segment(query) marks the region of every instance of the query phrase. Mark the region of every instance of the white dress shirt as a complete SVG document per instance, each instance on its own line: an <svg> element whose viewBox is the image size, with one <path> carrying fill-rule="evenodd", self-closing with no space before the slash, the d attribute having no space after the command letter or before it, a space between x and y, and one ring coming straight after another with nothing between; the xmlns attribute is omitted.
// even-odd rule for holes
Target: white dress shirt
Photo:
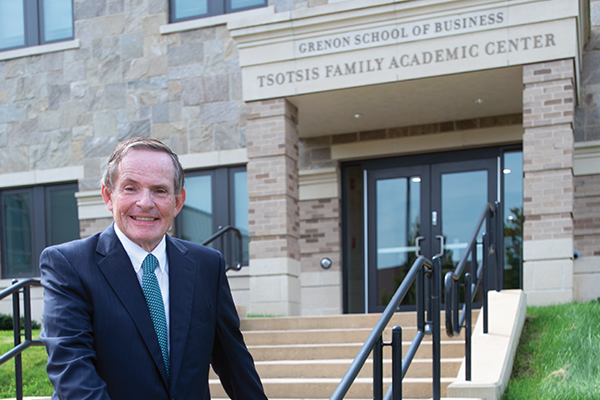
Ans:
<svg viewBox="0 0 600 400"><path fill-rule="evenodd" d="M166 252L166 240L164 236L161 241L151 253L158 259L158 266L155 271L164 304L167 331L168 347L170 351L170 332L169 327L170 323L169 312L169 269L168 260ZM114 224L115 232L123 246L130 259L141 287L142 281L143 272L142 265L143 261L149 253L133 242Z"/></svg>

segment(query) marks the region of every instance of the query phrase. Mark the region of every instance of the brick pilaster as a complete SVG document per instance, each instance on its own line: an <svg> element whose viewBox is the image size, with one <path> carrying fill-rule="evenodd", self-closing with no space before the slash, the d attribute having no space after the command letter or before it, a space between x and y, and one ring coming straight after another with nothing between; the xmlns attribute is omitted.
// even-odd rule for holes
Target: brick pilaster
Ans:
<svg viewBox="0 0 600 400"><path fill-rule="evenodd" d="M249 208L250 252L250 313L257 314L286 315L298 315L300 311L300 261L299 241L298 172L298 154L297 111L293 105L284 99L277 99L247 103L247 113L248 189L250 200Z"/></svg>
<svg viewBox="0 0 600 400"><path fill-rule="evenodd" d="M523 66L523 123L524 129L523 146L524 180L524 288L528 295L528 304L542 304L571 301L573 297L573 172L574 72L574 61L570 59Z"/></svg>

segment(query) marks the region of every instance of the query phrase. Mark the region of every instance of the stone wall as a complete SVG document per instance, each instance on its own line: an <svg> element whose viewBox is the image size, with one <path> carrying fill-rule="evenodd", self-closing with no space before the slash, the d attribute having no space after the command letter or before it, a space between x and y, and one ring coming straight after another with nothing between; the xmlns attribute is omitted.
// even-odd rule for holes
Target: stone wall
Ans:
<svg viewBox="0 0 600 400"><path fill-rule="evenodd" d="M0 61L0 174L83 164L85 177L79 183L80 190L96 189L107 158L117 142L135 136L151 136L162 140L179 154L184 154L245 147L245 106L241 98L241 78L236 46L224 25L165 35L159 34L159 27L167 23L168 1L106 2L74 1L76 38L81 42L78 49Z"/></svg>
<svg viewBox="0 0 600 400"><path fill-rule="evenodd" d="M579 258L574 261L574 282L575 298L579 300L588 300L600 297L600 223L599 219L600 211L600 164L597 160L600 154L596 154L596 167L581 174L576 171L574 182L574 248L579 254ZM600 1L592 0L590 4L590 14L591 30L589 39L584 48L582 59L582 70L580 76L580 98L576 109L574 134L576 145L591 145L597 147L600 142L600 75L597 70L600 63Z"/></svg>

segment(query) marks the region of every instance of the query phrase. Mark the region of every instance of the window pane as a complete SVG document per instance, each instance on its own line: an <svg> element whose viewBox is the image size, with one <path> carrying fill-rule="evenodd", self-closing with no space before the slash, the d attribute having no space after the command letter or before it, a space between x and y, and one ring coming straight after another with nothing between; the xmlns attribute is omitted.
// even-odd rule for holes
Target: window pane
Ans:
<svg viewBox="0 0 600 400"><path fill-rule="evenodd" d="M523 158L522 151L508 152L504 154L504 169L503 173L504 183L504 197L503 201L504 223L504 289L517 289L522 287L521 275L522 263L523 239L522 233L523 225Z"/></svg>
<svg viewBox="0 0 600 400"><path fill-rule="evenodd" d="M4 238L3 248L5 252L5 262L4 271L8 276L12 276L33 273L33 253L32 246L31 215L31 197L30 192L19 192L21 193L7 194L2 197L3 224Z"/></svg>
<svg viewBox="0 0 600 400"><path fill-rule="evenodd" d="M197 16L201 16L208 13L208 7L207 0L174 0L175 10L175 14L174 12L175 19L179 19Z"/></svg>
<svg viewBox="0 0 600 400"><path fill-rule="evenodd" d="M179 219L181 226L181 238L193 242L200 243L213 234L212 191L212 180L210 175L187 177L185 186L186 192L186 200L180 215Z"/></svg>
<svg viewBox="0 0 600 400"><path fill-rule="evenodd" d="M72 0L43 0L44 33L44 39L46 42L63 39L71 38L73 35L73 23Z"/></svg>
<svg viewBox="0 0 600 400"><path fill-rule="evenodd" d="M49 210L50 236L48 245L52 245L74 240L79 238L79 224L75 194L76 190L76 186L70 188L50 189L49 194Z"/></svg>
<svg viewBox="0 0 600 400"><path fill-rule="evenodd" d="M243 265L247 265L249 261L249 245L250 239L249 235L248 212L249 201L247 185L247 173L244 171L234 173L234 226L239 229L242 235L243 255Z"/></svg>
<svg viewBox="0 0 600 400"><path fill-rule="evenodd" d="M5 49L25 45L25 40L24 15L23 1L11 0L0 0L0 49Z"/></svg>
<svg viewBox="0 0 600 400"><path fill-rule="evenodd" d="M442 205L441 214L442 234L445 240L444 267L455 268L465 252L481 211L488 199L487 189L488 185L487 170L474 171L442 174ZM478 232L477 260L482 260L482 240L483 228Z"/></svg>
<svg viewBox="0 0 600 400"><path fill-rule="evenodd" d="M250 7L263 5L265 4L265 0L231 0L231 9L234 10L246 8Z"/></svg>

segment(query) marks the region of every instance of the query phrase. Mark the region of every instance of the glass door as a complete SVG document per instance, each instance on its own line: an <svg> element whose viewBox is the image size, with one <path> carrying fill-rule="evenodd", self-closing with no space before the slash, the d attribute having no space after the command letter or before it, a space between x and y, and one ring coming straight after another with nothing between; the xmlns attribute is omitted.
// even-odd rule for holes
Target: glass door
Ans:
<svg viewBox="0 0 600 400"><path fill-rule="evenodd" d="M369 310L383 311L419 254L429 253L430 240L428 240L430 228L425 222L427 218L424 214L429 207L429 175L427 166L413 166L413 167L377 169L367 173L368 191L367 201L368 207L368 250ZM414 304L414 294L411 290L402 303L408 305Z"/></svg>
<svg viewBox="0 0 600 400"><path fill-rule="evenodd" d="M496 158L489 158L476 160L435 164L431 166L433 192L432 196L431 223L433 235L440 239L437 253L442 255L442 270L444 276L447 271L453 270L464 255L477 223L484 209L486 203L494 203L497 199L497 166L498 162ZM486 226L482 226L477 234L477 246L476 257L479 264L482 259L482 234ZM471 269L472 259L466 264L466 271L475 274Z"/></svg>
<svg viewBox="0 0 600 400"><path fill-rule="evenodd" d="M503 160L503 148L494 148L348 163L343 169L343 214L345 282L344 293L345 312L353 313L370 312L381 312L389 302L418 255L422 255L430 259L437 255L442 255L443 273L455 268L463 254L486 204L500 200L503 189L499 181ZM401 304L401 308L414 308L415 294L410 291ZM512 275L519 276L518 260L514 264ZM496 288L496 283L492 277L489 282L490 288ZM482 253L480 244L476 256L481 261ZM481 243L483 229L477 235L477 241ZM469 259L467 271L471 268Z"/></svg>

